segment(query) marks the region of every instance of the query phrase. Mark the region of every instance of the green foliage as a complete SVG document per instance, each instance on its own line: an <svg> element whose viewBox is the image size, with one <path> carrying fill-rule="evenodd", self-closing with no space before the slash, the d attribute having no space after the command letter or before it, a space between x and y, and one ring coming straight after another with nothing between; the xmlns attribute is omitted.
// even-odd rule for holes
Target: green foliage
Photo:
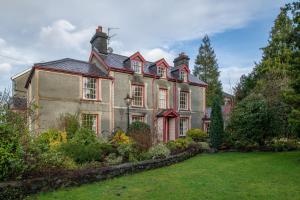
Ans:
<svg viewBox="0 0 300 200"><path fill-rule="evenodd" d="M257 78L255 71L254 71L247 75L242 75L239 82L235 88L234 89L235 98L236 102L239 102L249 95L250 95L251 91L255 88L256 84Z"/></svg>
<svg viewBox="0 0 300 200"><path fill-rule="evenodd" d="M282 138L276 139L278 138L274 138L268 145L269 146L275 151L287 151L300 149L300 140L294 139Z"/></svg>
<svg viewBox="0 0 300 200"><path fill-rule="evenodd" d="M160 143L156 145L151 147L148 152L149 158L154 159L160 159L168 157L170 155L170 151L164 144Z"/></svg>
<svg viewBox="0 0 300 200"><path fill-rule="evenodd" d="M228 129L235 141L236 140L250 141L250 143L255 143L264 144L265 140L269 138L268 132L268 128L269 124L268 119L267 104L262 95L254 95L254 94L242 100L235 108L232 113L230 124L228 125Z"/></svg>
<svg viewBox="0 0 300 200"><path fill-rule="evenodd" d="M112 143L117 144L115 145L125 144L129 144L131 142L129 137L121 130L118 130L115 134L112 139Z"/></svg>
<svg viewBox="0 0 300 200"><path fill-rule="evenodd" d="M103 144L101 144L97 141L96 136L94 132L88 129L83 128L79 128L81 129L77 130L73 138L67 143L63 145L62 144L62 149L66 155L70 157L75 161L78 163L82 163L94 161L101 161L103 158L103 153L102 148Z"/></svg>
<svg viewBox="0 0 300 200"><path fill-rule="evenodd" d="M211 45L209 37L206 35L203 39L196 59L193 74L198 77L205 82L208 83L209 86L206 91L206 96L207 100L206 101L208 106L212 106L212 101L214 96L219 96L221 100L222 98L222 87L221 83L219 79L220 73L218 70L218 66L216 56L214 51Z"/></svg>
<svg viewBox="0 0 300 200"><path fill-rule="evenodd" d="M52 149L58 148L62 143L66 143L67 141L66 137L66 133L55 129L50 129L45 132L41 133L36 139L36 140L35 144L44 152L49 150Z"/></svg>
<svg viewBox="0 0 300 200"><path fill-rule="evenodd" d="M202 130L201 129L193 128L195 129L191 129L187 131L187 136L192 138L193 140L197 142L202 141L206 141L208 137L208 134Z"/></svg>
<svg viewBox="0 0 300 200"><path fill-rule="evenodd" d="M61 114L59 121L60 121L60 125L59 126L61 130L66 131L67 135L68 140L69 139L73 138L73 137L78 129L80 128L79 117L79 115L77 114L73 114L67 113L62 115Z"/></svg>
<svg viewBox="0 0 300 200"><path fill-rule="evenodd" d="M287 91L285 96L286 102L290 104L292 108L291 112L289 115L289 120L288 118L289 123L292 127L293 131L300 137L300 82L300 37L299 39L300 31L300 2L295 2L289 7L292 11L292 13L294 28L290 36L291 41L294 41L294 50L291 57L291 63L290 61L291 66L289 69L289 73L291 77L290 90Z"/></svg>
<svg viewBox="0 0 300 200"><path fill-rule="evenodd" d="M175 141L171 140L172 141L168 141L166 144L166 147L170 150L171 154L175 154L177 150L177 144L176 146Z"/></svg>
<svg viewBox="0 0 300 200"><path fill-rule="evenodd" d="M211 144L214 149L219 149L222 143L223 143L224 131L224 126L223 119L220 102L219 97L214 97L212 108L211 119L210 127L209 128L209 132L210 140Z"/></svg>
<svg viewBox="0 0 300 200"><path fill-rule="evenodd" d="M151 132L150 127L148 124L141 122L136 121L136 122L131 123L128 129L128 132L129 136L133 139L137 146L141 151L147 151L152 145L152 136Z"/></svg>
<svg viewBox="0 0 300 200"><path fill-rule="evenodd" d="M179 138L175 140L175 144L177 149L183 150L187 149L191 141L189 138Z"/></svg>
<svg viewBox="0 0 300 200"><path fill-rule="evenodd" d="M116 165L121 163L122 161L122 156L117 156L117 155L116 153L113 153L109 154L106 158L106 162L110 165Z"/></svg>

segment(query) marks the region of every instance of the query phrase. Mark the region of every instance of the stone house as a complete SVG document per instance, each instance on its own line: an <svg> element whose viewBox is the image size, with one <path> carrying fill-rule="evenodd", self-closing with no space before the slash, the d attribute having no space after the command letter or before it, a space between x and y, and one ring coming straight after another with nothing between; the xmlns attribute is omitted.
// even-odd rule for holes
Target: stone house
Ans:
<svg viewBox="0 0 300 200"><path fill-rule="evenodd" d="M92 46L89 61L84 61L67 58L48 62L36 63L31 69L25 84L20 86L27 88L27 106L34 104L37 106L34 122L30 123L30 129L37 133L57 125L60 115L64 113L78 113L83 125L94 130L98 134L112 131L119 127L126 131L127 125L127 106L124 100L128 93L132 99L129 111L129 122L142 121L150 125L151 129L156 133L157 140L166 142L185 135L187 130L191 128L204 128L203 119L206 110L205 95L207 84L190 74L189 57L182 52L174 61L174 66L170 66L164 58L154 62L147 61L138 51L129 57L109 52L107 46L108 35L102 31L102 27L98 27L90 42Z"/></svg>

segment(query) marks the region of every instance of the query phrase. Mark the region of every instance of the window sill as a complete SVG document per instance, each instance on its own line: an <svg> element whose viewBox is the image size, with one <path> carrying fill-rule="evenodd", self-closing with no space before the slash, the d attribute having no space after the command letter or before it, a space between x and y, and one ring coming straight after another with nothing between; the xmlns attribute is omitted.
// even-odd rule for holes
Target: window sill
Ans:
<svg viewBox="0 0 300 200"><path fill-rule="evenodd" d="M80 101L85 102L100 102L103 100L95 99L82 99L84 98L80 99Z"/></svg>

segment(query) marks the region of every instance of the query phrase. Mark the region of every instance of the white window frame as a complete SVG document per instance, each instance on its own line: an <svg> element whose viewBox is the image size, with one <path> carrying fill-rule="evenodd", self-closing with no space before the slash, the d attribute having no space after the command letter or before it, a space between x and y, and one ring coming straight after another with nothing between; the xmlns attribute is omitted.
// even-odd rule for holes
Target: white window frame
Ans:
<svg viewBox="0 0 300 200"><path fill-rule="evenodd" d="M189 110L189 92L185 91L180 91L179 102L179 109L182 110Z"/></svg>
<svg viewBox="0 0 300 200"><path fill-rule="evenodd" d="M135 60L131 60L132 70L136 73L141 74L142 72L142 62L140 61Z"/></svg>
<svg viewBox="0 0 300 200"><path fill-rule="evenodd" d="M96 78L87 77L83 77L83 99L92 100L97 100L97 98L98 82ZM91 82L89 84L89 81L93 81ZM91 92L95 94L90 94ZM90 97L87 95L91 95Z"/></svg>
<svg viewBox="0 0 300 200"><path fill-rule="evenodd" d="M160 88L159 91L159 108L162 109L167 109L168 107L168 89Z"/></svg>
<svg viewBox="0 0 300 200"><path fill-rule="evenodd" d="M183 82L187 82L187 72L181 70L180 73L180 78Z"/></svg>
<svg viewBox="0 0 300 200"><path fill-rule="evenodd" d="M132 99L132 106L135 107L143 107L144 105L144 86L140 85L132 85L131 89L132 95L131 93ZM138 92L142 93L138 96L135 96L139 93ZM136 98L142 98L140 99L134 99ZM139 90L141 91L137 91L137 89Z"/></svg>
<svg viewBox="0 0 300 200"><path fill-rule="evenodd" d="M159 76L163 78L166 78L166 68L163 66L158 66L157 71Z"/></svg>
<svg viewBox="0 0 300 200"><path fill-rule="evenodd" d="M180 117L179 120L179 136L181 137L186 136L186 132L188 131L189 127L189 119L190 121L189 117Z"/></svg>
<svg viewBox="0 0 300 200"><path fill-rule="evenodd" d="M138 121L143 122L145 122L145 116L143 115L136 114L132 114L131 119L131 123Z"/></svg>
<svg viewBox="0 0 300 200"><path fill-rule="evenodd" d="M98 114L83 113L81 117L81 123L83 127L93 130L97 135L98 129ZM86 124L91 125L91 127L86 126ZM87 120L86 121L86 122L83 121Z"/></svg>

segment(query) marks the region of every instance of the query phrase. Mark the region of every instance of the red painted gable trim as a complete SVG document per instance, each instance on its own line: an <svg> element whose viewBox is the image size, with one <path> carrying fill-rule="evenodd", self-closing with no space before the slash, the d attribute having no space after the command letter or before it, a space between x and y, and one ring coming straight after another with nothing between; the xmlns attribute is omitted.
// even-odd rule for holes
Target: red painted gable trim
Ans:
<svg viewBox="0 0 300 200"><path fill-rule="evenodd" d="M135 58L138 57L142 60L143 63L146 62L146 61L142 55L141 56L140 52L137 52L135 53L128 58L131 60L137 59Z"/></svg>
<svg viewBox="0 0 300 200"><path fill-rule="evenodd" d="M164 66L168 68L170 67L170 66L164 58L163 58L159 60L154 63L158 66L162 64L166 65Z"/></svg>
<svg viewBox="0 0 300 200"><path fill-rule="evenodd" d="M110 69L110 68L103 60L98 54L99 53L97 53L92 50L89 58L89 61L90 63L94 55L98 61L102 64L103 64L103 65L108 71L109 73Z"/></svg>

